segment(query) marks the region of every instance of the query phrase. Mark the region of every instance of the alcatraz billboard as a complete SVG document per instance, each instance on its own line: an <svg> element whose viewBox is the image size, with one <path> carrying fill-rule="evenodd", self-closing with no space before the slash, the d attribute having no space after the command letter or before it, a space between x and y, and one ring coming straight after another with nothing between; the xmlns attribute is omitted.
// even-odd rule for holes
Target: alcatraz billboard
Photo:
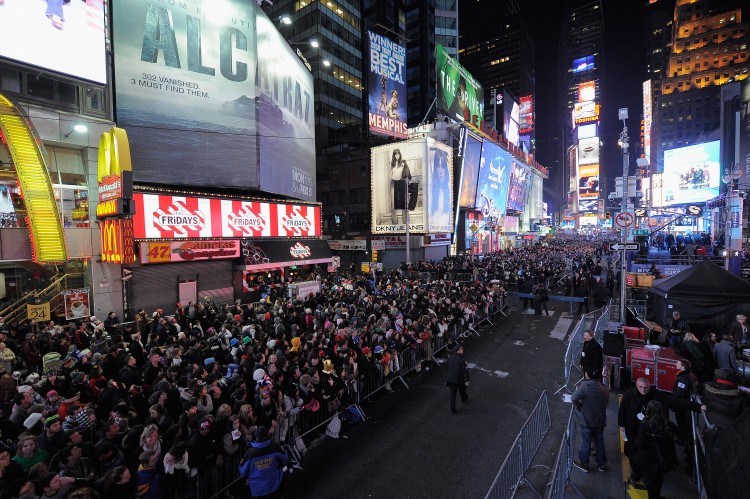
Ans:
<svg viewBox="0 0 750 499"><path fill-rule="evenodd" d="M407 138L406 101L406 65L405 61L406 51L405 47L379 34L368 31L369 58L370 64L369 77L369 130L375 133L400 138Z"/></svg>
<svg viewBox="0 0 750 499"><path fill-rule="evenodd" d="M255 2L224 0L220 8L208 0L187 0L179 2L154 2L147 0L113 1L112 32L115 69L115 107L117 124L126 129L129 134L135 181L160 184L241 188L257 188L307 201L315 199L315 162L312 76Z"/></svg>
<svg viewBox="0 0 750 499"><path fill-rule="evenodd" d="M477 124L479 128L484 119L484 101L483 88L473 76L454 59L450 57L440 44L436 44L437 88L437 109L452 119L463 122L467 112L469 117L477 116Z"/></svg>

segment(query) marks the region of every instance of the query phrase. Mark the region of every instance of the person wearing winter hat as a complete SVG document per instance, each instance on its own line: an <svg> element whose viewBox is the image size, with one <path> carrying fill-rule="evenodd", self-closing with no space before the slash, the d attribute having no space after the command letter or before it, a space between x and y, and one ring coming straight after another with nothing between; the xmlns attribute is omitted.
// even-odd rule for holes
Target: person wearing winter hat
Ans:
<svg viewBox="0 0 750 499"><path fill-rule="evenodd" d="M729 427L733 421L739 417L750 405L750 397L738 388L738 374L733 369L720 368L715 371L713 382L704 383L702 395L706 410L706 418L720 430Z"/></svg>
<svg viewBox="0 0 750 499"><path fill-rule="evenodd" d="M288 457L278 444L271 439L269 431L265 426L259 426L255 432L255 439L241 461L240 466L240 474L247 478L251 497L272 496L280 496L283 490L284 468L288 461Z"/></svg>

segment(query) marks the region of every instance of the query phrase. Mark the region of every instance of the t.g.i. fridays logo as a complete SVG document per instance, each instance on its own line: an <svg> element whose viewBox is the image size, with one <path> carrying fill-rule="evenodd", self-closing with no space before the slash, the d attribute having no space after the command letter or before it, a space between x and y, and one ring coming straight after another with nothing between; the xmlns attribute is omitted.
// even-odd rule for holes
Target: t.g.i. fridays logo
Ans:
<svg viewBox="0 0 750 499"><path fill-rule="evenodd" d="M266 224L266 221L261 217L256 214L247 207L243 207L238 210L229 214L228 219L228 224L230 229L241 232L245 234L253 234L254 232L261 231Z"/></svg>
<svg viewBox="0 0 750 499"><path fill-rule="evenodd" d="M162 231L173 231L177 233L183 234L188 231L201 231L205 226L205 215L199 210L193 210L187 206L181 201L174 201L171 205L164 209L158 208L154 213L154 225Z"/></svg>
<svg viewBox="0 0 750 499"><path fill-rule="evenodd" d="M290 247L290 253L293 258L303 259L311 256L311 251L309 247L304 245L299 242L297 242L294 246Z"/></svg>
<svg viewBox="0 0 750 499"><path fill-rule="evenodd" d="M283 226L286 230L300 233L304 232L305 233L311 229L311 222L301 214L297 209L293 209L291 212L282 216L282 222Z"/></svg>

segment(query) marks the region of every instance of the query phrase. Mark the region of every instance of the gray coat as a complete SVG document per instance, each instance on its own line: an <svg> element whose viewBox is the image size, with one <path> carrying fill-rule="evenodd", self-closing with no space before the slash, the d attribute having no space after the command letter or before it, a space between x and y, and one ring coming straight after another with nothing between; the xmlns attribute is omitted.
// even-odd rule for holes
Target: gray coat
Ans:
<svg viewBox="0 0 750 499"><path fill-rule="evenodd" d="M714 346L714 352L718 369L728 369L737 372L738 370L738 365L736 357L734 344L731 341L723 340Z"/></svg>
<svg viewBox="0 0 750 499"><path fill-rule="evenodd" d="M606 427L606 414L609 396L609 388L601 384L600 380L587 380L582 381L571 397L572 402L577 407L576 412L578 420L584 427L600 429Z"/></svg>

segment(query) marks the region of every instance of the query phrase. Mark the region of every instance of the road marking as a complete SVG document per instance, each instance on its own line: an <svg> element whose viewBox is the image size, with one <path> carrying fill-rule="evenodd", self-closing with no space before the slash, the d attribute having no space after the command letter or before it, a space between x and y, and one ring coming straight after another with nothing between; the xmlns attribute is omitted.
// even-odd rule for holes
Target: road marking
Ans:
<svg viewBox="0 0 750 499"><path fill-rule="evenodd" d="M522 312L523 315L533 315L536 313L534 309L527 309ZM550 310L549 312L549 316L553 316L554 314L554 310ZM542 316L544 315L540 314L538 315L542 315Z"/></svg>
<svg viewBox="0 0 750 499"><path fill-rule="evenodd" d="M525 342L518 340L513 342L513 345L518 346L525 346L526 344Z"/></svg>
<svg viewBox="0 0 750 499"><path fill-rule="evenodd" d="M467 367L471 369L476 369L480 371L484 372L492 376L501 378L505 378L509 376L508 372L498 370L496 371L492 371L488 369L484 368L472 363L467 363Z"/></svg>
<svg viewBox="0 0 750 499"><path fill-rule="evenodd" d="M557 322L554 328L550 331L549 337L555 339L564 340L573 321L574 318L560 317Z"/></svg>

